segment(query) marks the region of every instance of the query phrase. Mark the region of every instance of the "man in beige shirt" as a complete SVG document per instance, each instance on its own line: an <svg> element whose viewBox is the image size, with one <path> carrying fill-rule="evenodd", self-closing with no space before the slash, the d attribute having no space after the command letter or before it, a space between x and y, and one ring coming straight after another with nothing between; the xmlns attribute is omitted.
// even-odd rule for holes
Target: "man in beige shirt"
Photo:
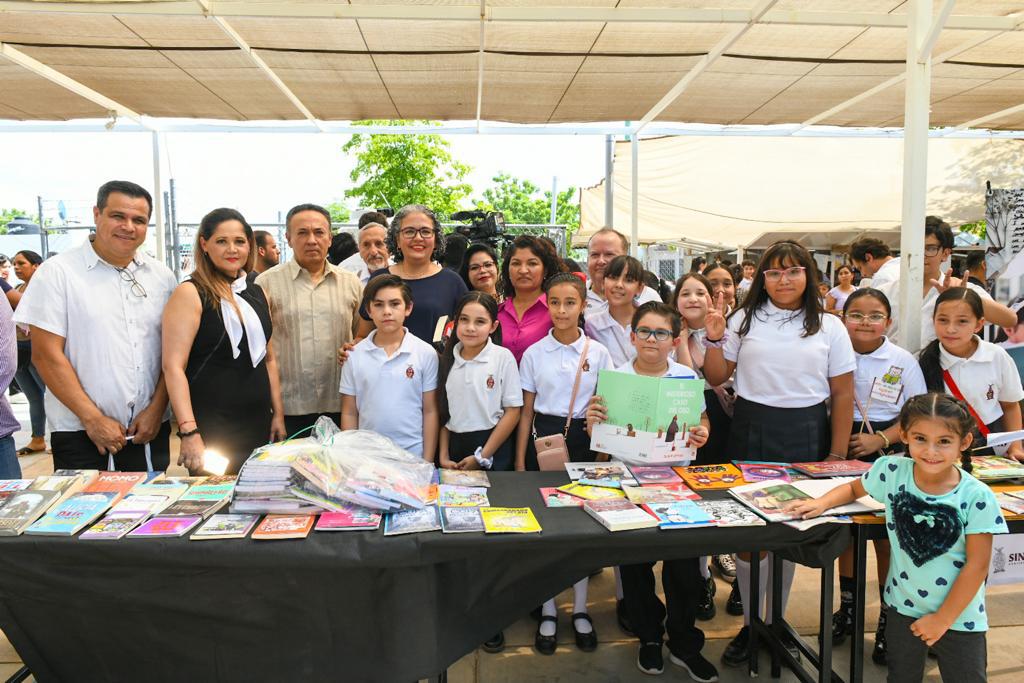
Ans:
<svg viewBox="0 0 1024 683"><path fill-rule="evenodd" d="M363 288L357 276L327 261L327 253L331 242L330 215L324 208L313 204L303 204L290 209L286 219L286 239L293 252L293 259L273 267L258 276L255 282L264 289L271 310L274 344L278 358L287 432L291 435L313 424L319 415L327 415L340 425L338 394L341 370L337 362L337 350L352 340Z"/></svg>

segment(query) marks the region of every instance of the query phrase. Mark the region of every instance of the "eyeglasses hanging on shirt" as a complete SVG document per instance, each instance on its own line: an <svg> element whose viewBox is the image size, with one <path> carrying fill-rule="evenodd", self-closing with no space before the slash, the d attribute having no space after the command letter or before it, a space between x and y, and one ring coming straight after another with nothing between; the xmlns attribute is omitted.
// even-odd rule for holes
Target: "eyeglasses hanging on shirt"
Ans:
<svg viewBox="0 0 1024 683"><path fill-rule="evenodd" d="M125 268L115 267L123 281L131 285L130 289L133 295L141 298L145 298L148 296L146 291L142 284L137 279L134 274Z"/></svg>

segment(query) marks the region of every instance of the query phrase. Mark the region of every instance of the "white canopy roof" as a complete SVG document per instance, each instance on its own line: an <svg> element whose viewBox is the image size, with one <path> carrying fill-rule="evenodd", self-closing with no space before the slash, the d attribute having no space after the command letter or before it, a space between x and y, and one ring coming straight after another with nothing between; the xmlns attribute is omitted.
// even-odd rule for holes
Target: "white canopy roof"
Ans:
<svg viewBox="0 0 1024 683"><path fill-rule="evenodd" d="M902 202L903 141L899 138L669 137L639 141L639 239L641 243L689 239L717 246L759 248L784 237L798 238L809 247L822 249L849 243L860 234L891 235L891 244L898 245ZM932 138L928 150L928 213L941 216L954 225L984 218L986 180L998 187L1024 187L1024 140ZM614 194L615 226L630 226L631 143L619 142L615 149ZM603 184L582 191L582 240L605 224L605 189Z"/></svg>

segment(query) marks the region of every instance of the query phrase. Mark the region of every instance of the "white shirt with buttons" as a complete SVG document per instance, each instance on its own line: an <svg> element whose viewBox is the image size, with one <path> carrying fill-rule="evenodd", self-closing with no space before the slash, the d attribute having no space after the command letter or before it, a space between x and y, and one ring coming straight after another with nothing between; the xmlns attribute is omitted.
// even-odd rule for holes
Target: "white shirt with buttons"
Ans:
<svg viewBox="0 0 1024 683"><path fill-rule="evenodd" d="M738 396L747 400L778 408L805 408L819 404L831 396L829 379L854 371L856 362L852 344L842 322L837 316L823 313L819 333L804 337L804 315L802 310L781 310L769 300L755 311L748 334L741 338L738 332L745 312L741 309L729 317L727 340L723 349L724 359L736 363L735 389Z"/></svg>
<svg viewBox="0 0 1024 683"><path fill-rule="evenodd" d="M493 429L504 414L506 408L523 406L523 398L519 372L514 356L507 348L496 345L490 339L476 357L468 360L462 358L462 342L457 343L454 349L454 360L445 384L450 417L446 426L449 431L458 434Z"/></svg>
<svg viewBox="0 0 1024 683"><path fill-rule="evenodd" d="M555 340L552 329L547 335L527 349L520 364L520 376L523 390L535 393L534 412L546 415L566 417L569 411L569 404L580 358L586 338L582 333L573 344L567 345ZM584 418L589 400L595 393L599 369L614 369L612 361L606 347L591 339L573 408L573 418Z"/></svg>
<svg viewBox="0 0 1024 683"><path fill-rule="evenodd" d="M1024 391L1016 365L1007 352L998 346L974 336L978 343L978 347L970 357L964 358L952 355L940 346L940 364L943 370L948 370L963 396L985 423L990 424L1002 416L1004 412L999 402L1016 402L1024 399ZM953 395L947 386L946 394Z"/></svg>
<svg viewBox="0 0 1024 683"><path fill-rule="evenodd" d="M402 448L418 456L423 454L423 394L437 389L438 356L433 347L406 330L404 337L397 351L389 358L384 348L375 345L376 330L355 346L342 369L339 392L356 398L359 429L374 431L391 439Z"/></svg>
<svg viewBox="0 0 1024 683"><path fill-rule="evenodd" d="M927 386L918 361L911 353L884 337L880 348L868 354L856 354L856 368L854 372L855 394L857 401L854 406L854 420L864 422L860 407L864 408L868 413L868 420L874 422L884 422L896 419L904 403L912 397L927 393ZM872 385L876 382L881 382L885 374L900 374L902 390L896 403L871 398Z"/></svg>
<svg viewBox="0 0 1024 683"><path fill-rule="evenodd" d="M612 359L613 365L617 367L633 359L636 355L636 350L631 341L630 337L631 329L629 325L623 327L613 318L608 309L604 309L594 313L588 313L585 320L585 332L588 337L601 343L608 351Z"/></svg>

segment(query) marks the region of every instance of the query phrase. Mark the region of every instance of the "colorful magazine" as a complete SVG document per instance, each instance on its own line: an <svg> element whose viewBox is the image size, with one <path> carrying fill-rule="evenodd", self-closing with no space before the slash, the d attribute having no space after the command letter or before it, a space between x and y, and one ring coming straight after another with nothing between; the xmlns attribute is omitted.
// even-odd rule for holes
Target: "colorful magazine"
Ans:
<svg viewBox="0 0 1024 683"><path fill-rule="evenodd" d="M485 530L479 507L442 507L440 511L441 515L442 531L446 533L484 532Z"/></svg>
<svg viewBox="0 0 1024 683"><path fill-rule="evenodd" d="M45 515L25 530L26 534L71 536L91 524L108 510L119 494L115 491L89 493L81 492L54 507Z"/></svg>
<svg viewBox="0 0 1024 683"><path fill-rule="evenodd" d="M537 533L543 530L530 508L508 508L486 507L478 508L482 517L487 533Z"/></svg>
<svg viewBox="0 0 1024 683"><path fill-rule="evenodd" d="M658 520L658 526L663 529L697 528L698 527L715 526L715 520L693 501L687 500L662 503L652 503L646 504L642 507Z"/></svg>
<svg viewBox="0 0 1024 683"><path fill-rule="evenodd" d="M625 496L621 489L589 486L574 482L569 484L561 486L557 490L577 497L586 500L595 500L620 499Z"/></svg>
<svg viewBox="0 0 1024 683"><path fill-rule="evenodd" d="M78 536L82 540L118 540L126 535L144 521L145 516L130 516L126 515L117 517L105 517Z"/></svg>
<svg viewBox="0 0 1024 683"><path fill-rule="evenodd" d="M357 506L349 505L346 509L339 511L332 511L321 513L315 527L316 531L376 530L380 526L383 516L381 512Z"/></svg>
<svg viewBox="0 0 1024 683"><path fill-rule="evenodd" d="M585 501L581 498L561 491L554 487L545 487L539 489L541 496L545 503L545 507L582 507Z"/></svg>
<svg viewBox="0 0 1024 683"><path fill-rule="evenodd" d="M714 465L707 465L673 468L676 472L691 489L699 490L724 489L744 484L741 471L732 464L716 464Z"/></svg>
<svg viewBox="0 0 1024 683"><path fill-rule="evenodd" d="M764 462L738 461L733 462L741 471L743 479L748 483L762 481L775 480L785 482L789 482L791 478L788 467L784 465Z"/></svg>
<svg viewBox="0 0 1024 683"><path fill-rule="evenodd" d="M654 485L659 486L667 484L681 484L681 479L671 467L665 466L630 466L630 470L637 483L642 486L649 485Z"/></svg>
<svg viewBox="0 0 1024 683"><path fill-rule="evenodd" d="M10 492L4 504L0 509L0 536L15 536L19 535L54 505L61 496L60 492L43 490L23 490Z"/></svg>
<svg viewBox="0 0 1024 683"><path fill-rule="evenodd" d="M259 520L259 514L216 514L211 517L194 533L190 536L190 540L233 539L246 537Z"/></svg>
<svg viewBox="0 0 1024 683"><path fill-rule="evenodd" d="M202 517L198 516L184 517L154 517L146 521L140 526L128 534L128 538L157 538L178 537L182 536L195 527L202 521Z"/></svg>
<svg viewBox="0 0 1024 683"><path fill-rule="evenodd" d="M861 460L851 459L853 460L842 460L796 463L789 465L794 469L804 473L813 478L819 478L845 476L859 476L871 469L871 463Z"/></svg>
<svg viewBox="0 0 1024 683"><path fill-rule="evenodd" d="M995 456L975 456L971 458L972 464L972 475L982 481L994 481L1024 477L1024 465L1010 458Z"/></svg>
<svg viewBox="0 0 1024 683"><path fill-rule="evenodd" d="M723 527L766 526L766 521L737 501L729 500L699 500L695 503L714 520L717 526Z"/></svg>
<svg viewBox="0 0 1024 683"><path fill-rule="evenodd" d="M700 496L680 483L680 486L644 486L638 487L624 486L623 491L630 502L637 504L669 502L683 500L699 500Z"/></svg>
<svg viewBox="0 0 1024 683"><path fill-rule="evenodd" d="M441 507L475 507L488 506L489 502L487 494L487 489L482 487L469 487L448 485L442 484L439 488L438 502Z"/></svg>
<svg viewBox="0 0 1024 683"><path fill-rule="evenodd" d="M430 505L419 509L405 510L386 514L384 521L384 535L386 536L435 531L441 529L441 525L439 511L437 505Z"/></svg>
<svg viewBox="0 0 1024 683"><path fill-rule="evenodd" d="M255 540L272 540L305 538L313 527L315 520L315 515L304 515L268 514L252 533L251 538Z"/></svg>
<svg viewBox="0 0 1024 683"><path fill-rule="evenodd" d="M83 489L83 493L114 492L118 494L111 504L116 503L137 485L147 481L147 472L114 472L104 471L99 473L96 479L88 486Z"/></svg>
<svg viewBox="0 0 1024 683"><path fill-rule="evenodd" d="M486 488L490 486L489 478L486 471L482 470L465 470L443 469L439 471L439 483L448 485L472 487L482 487Z"/></svg>
<svg viewBox="0 0 1024 683"><path fill-rule="evenodd" d="M604 399L608 420L593 427L590 446L592 450L626 459L631 462L655 465L667 463L689 462L694 455L694 449L688 446L689 427L699 423L704 404L704 380L663 377L651 377L609 370L600 370L596 393Z"/></svg>

